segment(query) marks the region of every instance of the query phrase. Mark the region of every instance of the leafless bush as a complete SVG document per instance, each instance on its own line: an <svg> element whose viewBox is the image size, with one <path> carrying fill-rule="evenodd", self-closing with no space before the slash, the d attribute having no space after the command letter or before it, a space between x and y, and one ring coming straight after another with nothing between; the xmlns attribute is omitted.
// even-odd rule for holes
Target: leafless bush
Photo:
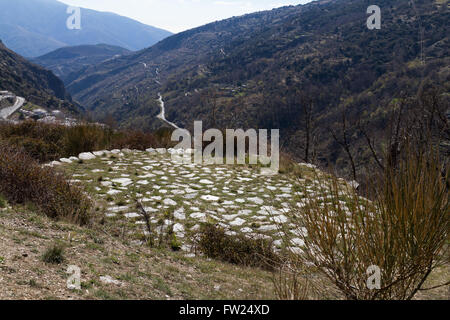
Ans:
<svg viewBox="0 0 450 320"><path fill-rule="evenodd" d="M51 218L64 220L75 223L86 224L90 221L90 214L91 202L81 189L70 184L65 176L57 172L50 168L43 168L25 152L0 141L0 193L5 196L10 203L15 204L24 204L28 202L35 204L42 212Z"/></svg>
<svg viewBox="0 0 450 320"><path fill-rule="evenodd" d="M360 197L355 190L334 177L317 177L321 185L313 192L307 192L304 208L291 208L292 220L304 234L305 243L302 253L292 254L291 262L297 269L310 268L312 273L317 272L327 277L347 299L394 299L398 300L411 299L421 290L430 273L444 261L448 259L448 253L445 249L450 222L448 185L449 179L449 170L443 168L436 153L431 150L418 156L405 157L405 161L399 162L396 167L386 169L379 181L371 181L376 192L372 201ZM369 289L367 283L368 278L367 271L370 266L378 266L381 271L381 287L377 290Z"/></svg>
<svg viewBox="0 0 450 320"><path fill-rule="evenodd" d="M274 285L276 295L278 299L283 300L309 300L315 298L313 293L317 291L313 287L313 283L310 279L310 275L306 274L303 270L294 269L287 263L279 265L278 269L273 272L273 276L272 280Z"/></svg>

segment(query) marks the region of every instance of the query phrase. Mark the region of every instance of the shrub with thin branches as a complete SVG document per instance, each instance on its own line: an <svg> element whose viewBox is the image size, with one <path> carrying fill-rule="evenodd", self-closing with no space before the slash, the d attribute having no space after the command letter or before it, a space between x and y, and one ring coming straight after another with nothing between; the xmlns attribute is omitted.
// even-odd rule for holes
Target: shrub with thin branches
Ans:
<svg viewBox="0 0 450 320"><path fill-rule="evenodd" d="M305 245L302 253L291 253L291 264L302 270L306 265L314 273L322 274L332 282L347 299L370 300L381 299L410 300L421 290L430 273L448 259L448 253L445 249L448 238L450 217L449 212L449 196L448 191L449 171L442 166L438 156L433 150L417 156L412 154L394 168L386 169L379 181L371 181L375 186L372 190L376 190L371 201L362 197L352 188L334 177L316 177L321 186L315 191L306 193L306 205L301 209L291 208L291 219L304 234ZM381 285L379 289L368 289L368 271L370 266L378 266L381 271Z"/></svg>
<svg viewBox="0 0 450 320"><path fill-rule="evenodd" d="M292 268L288 263L284 263L279 265L278 269L273 272L272 280L277 298L281 300L308 300L314 298L314 293L318 291L313 287L313 283L310 279L310 275L309 275L304 272L306 270L300 270Z"/></svg>
<svg viewBox="0 0 450 320"><path fill-rule="evenodd" d="M90 219L90 215L91 201L80 188L69 183L67 177L51 168L41 166L22 150L13 147L3 142L0 142L0 193L12 204L18 204L33 203L45 214L50 218L64 220L75 223L82 224L87 224Z"/></svg>
<svg viewBox="0 0 450 320"><path fill-rule="evenodd" d="M63 157L75 156L83 152L88 152L108 149L125 148L143 150L149 148L167 144L167 139L166 135L147 133L135 130L113 130L109 127L96 124L85 123L81 123L74 126L66 126L55 124L42 123L34 121L29 120L16 124L8 123L0 123L0 140L5 140L10 144L22 149L34 159L42 163L57 160Z"/></svg>

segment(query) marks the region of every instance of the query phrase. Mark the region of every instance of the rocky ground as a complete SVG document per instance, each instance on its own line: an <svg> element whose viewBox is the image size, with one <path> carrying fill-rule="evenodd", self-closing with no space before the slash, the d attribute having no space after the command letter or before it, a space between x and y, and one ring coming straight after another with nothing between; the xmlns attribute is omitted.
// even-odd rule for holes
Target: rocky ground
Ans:
<svg viewBox="0 0 450 320"><path fill-rule="evenodd" d="M287 212L293 207L298 208L306 205L305 192L314 193L319 187L319 183L313 179L315 170L309 166L300 166L305 178L299 180L288 174L267 175L264 169L258 166L239 166L184 164L170 156L175 150L158 149L148 152L125 150L103 151L79 155L83 160L75 157L52 163L53 166L63 166L65 171L71 175L73 183L82 184L99 202L99 211L104 212L105 218L128 226L133 223L136 227L128 233L138 239L147 233L143 218L136 206L137 202L141 202L151 217L151 223L159 233L171 227L182 244L184 251L191 252L189 240L191 235L200 229L200 223L209 222L217 224L227 229L229 234L243 233L253 237L264 237L275 240L275 246L289 245L294 250L301 249L303 236L305 231L290 223ZM280 226L289 227L291 234L291 243L283 244ZM297 187L302 184L302 189Z"/></svg>

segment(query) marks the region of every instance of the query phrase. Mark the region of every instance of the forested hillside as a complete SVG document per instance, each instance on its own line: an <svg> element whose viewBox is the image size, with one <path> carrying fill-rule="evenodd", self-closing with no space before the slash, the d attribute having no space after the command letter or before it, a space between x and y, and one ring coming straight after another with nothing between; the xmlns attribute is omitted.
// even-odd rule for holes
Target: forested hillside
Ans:
<svg viewBox="0 0 450 320"><path fill-rule="evenodd" d="M0 90L5 90L10 91L16 95L24 97L28 101L34 104L54 110L57 109L62 109L71 113L79 114L81 111L80 106L74 103L70 95L66 90L63 82L50 71L43 68L28 61L14 52L10 50L0 41Z"/></svg>

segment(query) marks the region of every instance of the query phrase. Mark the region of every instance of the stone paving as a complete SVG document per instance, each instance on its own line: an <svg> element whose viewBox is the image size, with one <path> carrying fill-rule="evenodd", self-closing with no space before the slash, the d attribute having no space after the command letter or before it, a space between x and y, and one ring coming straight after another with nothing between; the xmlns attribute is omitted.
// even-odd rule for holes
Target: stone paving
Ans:
<svg viewBox="0 0 450 320"><path fill-rule="evenodd" d="M136 207L137 201L141 202L152 218L151 223L156 225L171 226L178 239L186 245L191 234L199 229L201 223L210 222L225 227L230 235L239 232L249 235L273 239L276 246L284 246L280 230L281 225L292 233L290 246L301 248L305 231L290 223L288 211L294 206L303 207L306 203L304 192L314 193L320 185L312 179L295 179L289 174L266 175L260 166L246 166L183 164L172 159L171 154L178 151L170 149L150 149L146 151L117 150L88 153L55 162L48 165L63 167L71 177L71 182L83 184L89 193L103 206L102 210L107 219L126 220L134 224L144 232L144 222ZM305 172L311 172L316 169L309 165L300 165Z"/></svg>

